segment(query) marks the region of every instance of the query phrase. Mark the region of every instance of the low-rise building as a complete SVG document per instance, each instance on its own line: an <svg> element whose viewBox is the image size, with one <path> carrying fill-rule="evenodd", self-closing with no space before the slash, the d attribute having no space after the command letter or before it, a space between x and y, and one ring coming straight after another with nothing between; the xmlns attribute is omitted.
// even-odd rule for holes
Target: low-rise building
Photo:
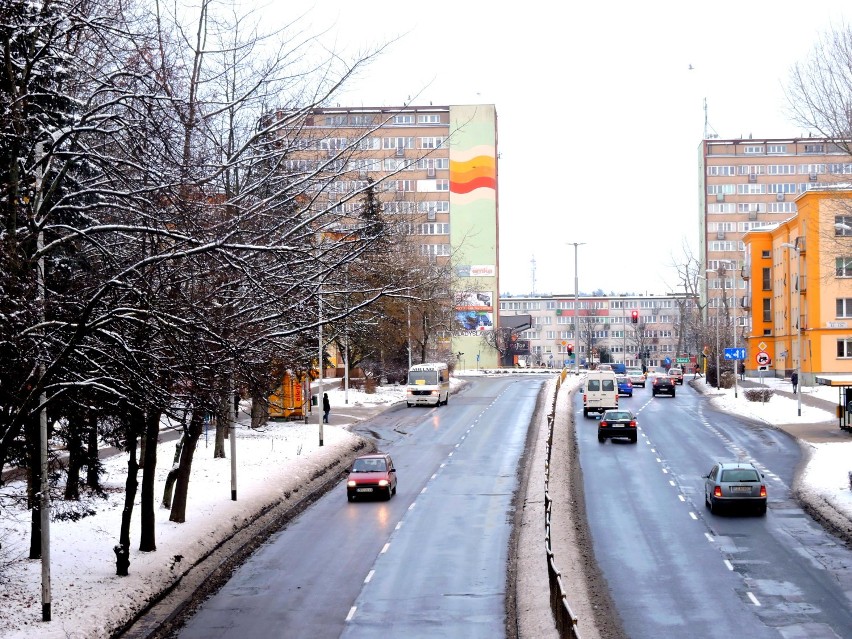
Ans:
<svg viewBox="0 0 852 639"><path fill-rule="evenodd" d="M697 320L695 300L682 294L650 295L575 296L569 295L500 296L500 318L529 314L531 327L513 335L512 347L504 353L504 365L516 365L519 359L529 360L532 364L556 367L586 366L602 361L622 363L629 367L673 366L679 362L690 370L698 351L698 340L693 329Z"/></svg>
<svg viewBox="0 0 852 639"><path fill-rule="evenodd" d="M796 198L797 213L771 228L749 231L744 235L745 259L741 274L747 283L747 292L741 301L750 313L747 342L746 371L764 370L769 375L784 377L798 369L800 383L812 384L815 376L834 373L852 373L852 184L814 188Z"/></svg>

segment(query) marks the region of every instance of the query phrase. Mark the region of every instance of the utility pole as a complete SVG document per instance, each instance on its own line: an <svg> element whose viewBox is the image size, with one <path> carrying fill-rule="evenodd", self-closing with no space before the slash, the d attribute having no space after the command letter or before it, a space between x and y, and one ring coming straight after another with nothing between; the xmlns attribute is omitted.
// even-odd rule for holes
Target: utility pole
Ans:
<svg viewBox="0 0 852 639"><path fill-rule="evenodd" d="M574 351L575 365L575 372L579 377L579 325L578 272L578 246L586 244L581 242L567 243L574 246L574 264L575 268L574 275L575 293L574 322L574 339L575 347Z"/></svg>

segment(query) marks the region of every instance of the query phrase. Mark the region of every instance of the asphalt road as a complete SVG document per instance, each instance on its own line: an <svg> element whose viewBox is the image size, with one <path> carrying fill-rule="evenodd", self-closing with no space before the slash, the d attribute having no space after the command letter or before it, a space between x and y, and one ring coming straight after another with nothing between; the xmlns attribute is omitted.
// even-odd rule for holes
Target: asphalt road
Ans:
<svg viewBox="0 0 852 639"><path fill-rule="evenodd" d="M399 477L398 494L389 501L347 503L344 483L333 489L272 538L233 574L229 582L203 605L179 633L180 638L253 637L481 637L491 639L505 635L507 565L513 496L518 484L518 467L542 378L513 378L479 379L463 393L451 396L448 407L392 410L370 421L368 435L378 440L379 448L393 454Z"/></svg>
<svg viewBox="0 0 852 639"><path fill-rule="evenodd" d="M852 625L852 551L814 522L794 500L790 489L801 454L797 442L785 432L711 409L706 399L687 386L678 386L676 398L652 397L650 390L635 389L633 398L621 398L620 405L638 413L641 431L638 444L617 441L597 442L595 420L582 418L581 394L574 403L589 525L596 559L606 579L627 636L634 639L685 636L695 638L729 636L824 639L850 636ZM769 495L769 511L765 518L746 513L710 514L704 505L703 478L715 459L748 459L765 473Z"/></svg>

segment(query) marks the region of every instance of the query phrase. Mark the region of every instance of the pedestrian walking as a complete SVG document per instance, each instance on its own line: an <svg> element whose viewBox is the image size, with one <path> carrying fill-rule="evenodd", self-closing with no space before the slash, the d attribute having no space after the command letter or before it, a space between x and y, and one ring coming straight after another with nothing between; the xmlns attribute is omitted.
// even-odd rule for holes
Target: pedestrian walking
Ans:
<svg viewBox="0 0 852 639"><path fill-rule="evenodd" d="M323 393L323 422L327 424L329 423L330 401L327 393Z"/></svg>
<svg viewBox="0 0 852 639"><path fill-rule="evenodd" d="M798 379L798 372L794 371L791 376L791 381L794 395L795 394L797 393Z"/></svg>
<svg viewBox="0 0 852 639"><path fill-rule="evenodd" d="M745 366L744 362L740 361L738 365L738 371L740 375L740 380L744 382L745 372Z"/></svg>

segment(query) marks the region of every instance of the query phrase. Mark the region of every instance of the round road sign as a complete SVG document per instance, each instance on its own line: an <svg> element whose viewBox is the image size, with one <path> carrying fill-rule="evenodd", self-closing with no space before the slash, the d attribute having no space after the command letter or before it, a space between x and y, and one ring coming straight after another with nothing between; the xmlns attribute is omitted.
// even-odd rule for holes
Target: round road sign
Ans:
<svg viewBox="0 0 852 639"><path fill-rule="evenodd" d="M771 359L768 353L761 351L756 354L756 361L759 366L766 366L770 364Z"/></svg>

